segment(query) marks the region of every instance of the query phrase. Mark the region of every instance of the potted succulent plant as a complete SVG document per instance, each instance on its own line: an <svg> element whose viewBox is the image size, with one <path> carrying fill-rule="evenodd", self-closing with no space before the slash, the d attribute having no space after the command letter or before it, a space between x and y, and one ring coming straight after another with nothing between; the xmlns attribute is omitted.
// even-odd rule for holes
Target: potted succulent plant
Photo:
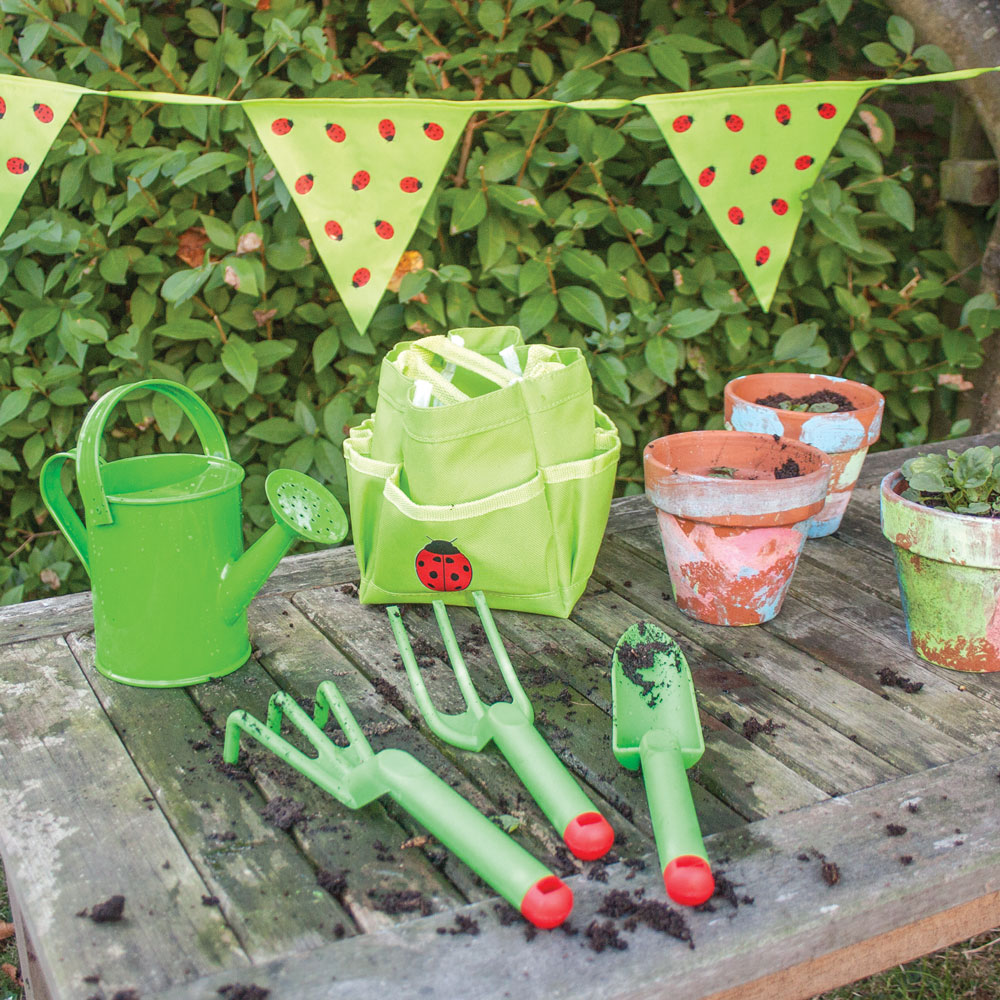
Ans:
<svg viewBox="0 0 1000 1000"><path fill-rule="evenodd" d="M806 526L809 538L829 535L838 529L869 447L878 440L885 400L878 391L865 384L823 374L769 372L743 376L730 381L724 389L726 426L730 429L784 435L814 446L830 455L832 470L829 494L824 507Z"/></svg>
<svg viewBox="0 0 1000 1000"><path fill-rule="evenodd" d="M881 483L881 531L891 541L910 641L917 654L931 662L954 669L980 672L1000 670L1000 447L975 446L959 454L949 449L946 455L926 454L907 460L900 469L887 475Z"/></svg>
<svg viewBox="0 0 1000 1000"><path fill-rule="evenodd" d="M676 606L692 617L712 624L751 625L771 620L779 610L805 540L805 523L823 507L832 466L827 455L818 449L794 440L765 434L724 431L697 431L670 435L652 441L644 450L645 491L657 509L658 520Z"/></svg>

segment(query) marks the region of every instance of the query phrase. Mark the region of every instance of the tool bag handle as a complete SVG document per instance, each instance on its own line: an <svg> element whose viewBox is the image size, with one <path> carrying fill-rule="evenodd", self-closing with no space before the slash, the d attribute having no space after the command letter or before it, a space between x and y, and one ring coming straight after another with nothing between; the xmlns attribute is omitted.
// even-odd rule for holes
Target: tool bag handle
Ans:
<svg viewBox="0 0 1000 1000"><path fill-rule="evenodd" d="M113 520L100 473L101 458L100 449L106 424L113 410L123 398L135 392L150 390L162 393L178 405L191 422L203 447L205 456L230 459L229 447L222 428L210 407L191 390L182 384L167 379L148 379L114 388L104 395L89 412L82 425L77 448L77 476L86 519L98 525L110 524Z"/></svg>

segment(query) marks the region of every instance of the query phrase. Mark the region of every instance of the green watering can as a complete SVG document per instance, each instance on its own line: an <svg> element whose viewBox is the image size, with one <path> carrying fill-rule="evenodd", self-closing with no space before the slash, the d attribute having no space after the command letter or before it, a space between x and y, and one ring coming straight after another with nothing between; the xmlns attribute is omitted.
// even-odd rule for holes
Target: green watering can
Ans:
<svg viewBox="0 0 1000 1000"><path fill-rule="evenodd" d="M88 571L92 582L97 669L118 682L145 687L187 686L223 676L239 668L251 654L245 608L297 537L323 544L339 544L349 525L339 502L316 479L288 469L270 473L264 486L276 523L245 553L243 547L240 487L245 471L231 459L224 433L210 408L186 386L169 380L151 379L113 388L96 403L84 420L76 450L52 455L41 469L40 488L44 503ZM192 423L205 452L145 455L104 463L99 454L104 430L113 409L127 395L150 390L161 393L178 404ZM69 458L75 461L86 526L68 501L61 482L62 466Z"/></svg>
<svg viewBox="0 0 1000 1000"><path fill-rule="evenodd" d="M715 888L685 770L699 761L705 749L691 671L677 642L651 622L639 622L629 627L616 644L612 661L612 750L619 763L632 771L641 768L660 865L669 898L683 905L696 906L710 899Z"/></svg>

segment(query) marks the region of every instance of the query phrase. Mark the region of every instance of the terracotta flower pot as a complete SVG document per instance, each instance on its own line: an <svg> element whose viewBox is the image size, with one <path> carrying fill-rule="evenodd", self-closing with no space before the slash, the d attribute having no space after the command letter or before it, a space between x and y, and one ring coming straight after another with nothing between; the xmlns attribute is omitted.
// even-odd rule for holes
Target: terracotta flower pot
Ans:
<svg viewBox="0 0 1000 1000"><path fill-rule="evenodd" d="M883 532L892 545L910 644L919 656L936 664L958 670L984 672L1000 670L1000 519L962 514L930 508L901 497L907 483L898 469L884 478L881 485L881 520Z"/></svg>
<svg viewBox="0 0 1000 1000"><path fill-rule="evenodd" d="M825 499L831 468L830 460L821 450L790 439L761 434L721 431L697 431L666 436L649 443L644 452L645 490L656 509L676 605L689 616L712 624L751 625L768 621L778 613L806 537L805 522L819 512Z"/></svg>
<svg viewBox="0 0 1000 1000"><path fill-rule="evenodd" d="M730 429L780 435L800 440L827 453L832 463L830 490L824 508L808 523L808 537L820 537L833 533L839 527L869 446L878 440L885 400L878 391L862 383L819 374L797 373L759 373L734 379L726 385L724 393L726 426ZM848 412L821 413L786 410L758 404L756 400L781 392L794 399L825 389L839 393L851 401L856 410Z"/></svg>

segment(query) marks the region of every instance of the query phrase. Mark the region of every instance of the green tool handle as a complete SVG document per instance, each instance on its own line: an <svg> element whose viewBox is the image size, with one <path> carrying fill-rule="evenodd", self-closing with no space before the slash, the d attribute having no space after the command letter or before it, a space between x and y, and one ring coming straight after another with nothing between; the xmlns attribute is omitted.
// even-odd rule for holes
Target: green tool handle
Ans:
<svg viewBox="0 0 1000 1000"><path fill-rule="evenodd" d="M693 855L708 860L692 798L687 774L681 750L675 737L663 730L649 730L642 736L639 747L642 772L661 870L665 870L675 858Z"/></svg>
<svg viewBox="0 0 1000 1000"><path fill-rule="evenodd" d="M77 460L75 451L53 454L44 464L39 479L39 488L45 505L89 574L90 570L88 542L86 528L64 492L61 480L62 466L69 460Z"/></svg>
<svg viewBox="0 0 1000 1000"><path fill-rule="evenodd" d="M490 731L494 742L546 816L562 836L571 822L579 816L597 811L570 773L536 729L514 705L507 703L494 703L489 709Z"/></svg>
<svg viewBox="0 0 1000 1000"><path fill-rule="evenodd" d="M445 782L409 754L395 749L386 749L377 754L378 771L385 783L387 794L458 856L516 909L520 910L526 895L533 886L552 875L542 864L484 816Z"/></svg>

